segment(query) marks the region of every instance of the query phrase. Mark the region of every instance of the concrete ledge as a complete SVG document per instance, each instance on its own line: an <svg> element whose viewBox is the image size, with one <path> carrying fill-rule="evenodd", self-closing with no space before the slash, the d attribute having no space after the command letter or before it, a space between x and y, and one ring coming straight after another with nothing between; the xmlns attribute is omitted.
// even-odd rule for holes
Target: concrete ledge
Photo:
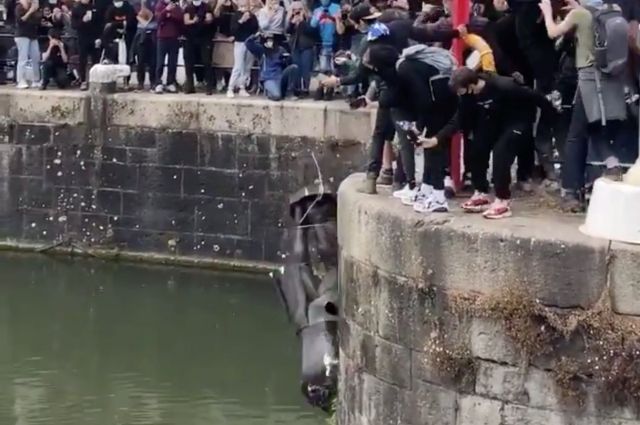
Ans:
<svg viewBox="0 0 640 425"><path fill-rule="evenodd" d="M267 134L274 136L307 137L317 139L366 142L370 139L375 111L368 109L352 111L345 102L284 101L272 102L263 98L229 99L220 95L214 96L174 94L155 95L150 93L118 93L104 96L104 106L105 122L106 126L141 127L156 129L163 129L256 134ZM0 119L9 119L20 123L79 124L86 123L93 106L88 92L49 90L44 92L30 90L22 91L3 86L0 90Z"/></svg>
<svg viewBox="0 0 640 425"><path fill-rule="evenodd" d="M505 285L524 284L545 304L564 308L573 307L588 307L598 300L607 283L609 241L589 238L577 231L581 219L559 215L547 210L516 209L514 218L498 221L488 221L479 216L455 212L448 214L421 215L382 194L378 196L369 196L358 193L357 188L364 176L354 175L342 182L339 194L339 240L343 255L365 263L372 264L393 276L401 276L426 285L436 285L448 290L488 293Z"/></svg>

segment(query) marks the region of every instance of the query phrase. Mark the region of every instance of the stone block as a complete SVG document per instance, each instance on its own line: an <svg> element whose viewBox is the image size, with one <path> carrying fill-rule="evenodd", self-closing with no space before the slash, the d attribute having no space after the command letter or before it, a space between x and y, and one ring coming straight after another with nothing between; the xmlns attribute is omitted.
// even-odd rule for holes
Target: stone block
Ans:
<svg viewBox="0 0 640 425"><path fill-rule="evenodd" d="M238 177L236 172L232 171L191 168L183 168L183 176L182 191L186 195L200 196L214 198L227 198L238 197Z"/></svg>
<svg viewBox="0 0 640 425"><path fill-rule="evenodd" d="M15 128L15 134L14 143L21 145L43 145L51 143L52 139L52 129L49 125L35 124L17 124Z"/></svg>
<svg viewBox="0 0 640 425"><path fill-rule="evenodd" d="M367 419L369 425L404 425L410 423L410 399L407 392L395 386L380 380L372 376L367 373L363 373L362 390L362 416Z"/></svg>
<svg viewBox="0 0 640 425"><path fill-rule="evenodd" d="M124 164L115 162L103 162L100 166L99 174L100 186L104 188L131 190L136 190L138 187L138 171L139 167L135 165Z"/></svg>
<svg viewBox="0 0 640 425"><path fill-rule="evenodd" d="M613 309L618 313L632 315L640 315L640 269L637 264L640 264L640 247L616 242L611 242L611 255L612 259L609 266L610 292Z"/></svg>
<svg viewBox="0 0 640 425"><path fill-rule="evenodd" d="M459 400L457 421L457 425L492 425L501 424L502 407L502 403L498 401L476 396L461 396Z"/></svg>
<svg viewBox="0 0 640 425"><path fill-rule="evenodd" d="M503 416L501 425L637 425L639 421L637 419L611 418L606 418L594 415L583 411L579 411L574 413L559 412L522 406L521 405L505 404L503 411Z"/></svg>
<svg viewBox="0 0 640 425"><path fill-rule="evenodd" d="M411 354L408 348L388 342L380 338L375 338L375 343L374 362L373 367L370 371L373 375L386 382L391 383L401 388L409 388L411 384Z"/></svg>
<svg viewBox="0 0 640 425"><path fill-rule="evenodd" d="M372 121L371 117L376 112L365 108L354 111L350 110L347 104L332 104L328 104L325 112L324 127L323 135L325 139L330 139L347 142L358 142L366 145L370 139L373 131Z"/></svg>
<svg viewBox="0 0 640 425"><path fill-rule="evenodd" d="M504 400L505 401L526 401L524 396L525 374L519 367L507 366L485 361L477 361L477 368L475 384L475 393L488 398Z"/></svg>
<svg viewBox="0 0 640 425"><path fill-rule="evenodd" d="M121 164L127 163L127 148L121 147L103 146L101 149L101 157L103 162L123 163Z"/></svg>
<svg viewBox="0 0 640 425"><path fill-rule="evenodd" d="M195 233L220 234L244 237L249 236L249 222L248 215L249 203L245 201L227 199L225 200L212 200L196 210L196 216Z"/></svg>
<svg viewBox="0 0 640 425"><path fill-rule="evenodd" d="M345 257L342 252L339 284L341 293L343 310L344 316L356 323L364 329L377 329L377 301L379 292L378 275L373 267L364 265L355 261L351 258Z"/></svg>
<svg viewBox="0 0 640 425"><path fill-rule="evenodd" d="M60 124L76 125L83 124L87 121L89 105L89 98L86 93L70 91L58 92L22 91L17 95L10 95L10 102L9 113L7 116L15 122L22 123L35 123Z"/></svg>
<svg viewBox="0 0 640 425"><path fill-rule="evenodd" d="M323 140L325 136L326 104L323 102L305 103L286 101L270 104L271 124L269 134L278 136L282 135L294 137L308 137Z"/></svg>
<svg viewBox="0 0 640 425"><path fill-rule="evenodd" d="M262 99L225 99L227 98L212 98L200 99L197 104L199 109L199 120L198 127L205 132L226 132L250 134L270 134L271 126L271 111L268 102Z"/></svg>
<svg viewBox="0 0 640 425"><path fill-rule="evenodd" d="M99 212L104 214L115 215L122 215L122 192L115 190L98 190L97 193L97 199L96 199Z"/></svg>
<svg viewBox="0 0 640 425"><path fill-rule="evenodd" d="M237 157L238 145L236 141L236 137L232 134L203 133L199 133L199 165L203 167L211 167L221 169L226 169L233 170L237 169Z"/></svg>
<svg viewBox="0 0 640 425"><path fill-rule="evenodd" d="M144 165L139 166L138 183L137 190L142 193L182 194L182 169L177 167L171 167L151 165Z"/></svg>
<svg viewBox="0 0 640 425"><path fill-rule="evenodd" d="M523 363L523 356L519 349L505 333L501 323L497 321L481 318L477 318L472 321L470 333L470 346L471 352L474 357L486 360L514 365L519 365Z"/></svg>
<svg viewBox="0 0 640 425"><path fill-rule="evenodd" d="M410 408L411 423L416 424L443 425L456 425L457 394L453 391L434 385L422 382L414 382L410 399Z"/></svg>
<svg viewBox="0 0 640 425"><path fill-rule="evenodd" d="M156 139L158 154L159 165L194 166L198 165L198 136L196 132L192 131L167 131L158 134Z"/></svg>
<svg viewBox="0 0 640 425"><path fill-rule="evenodd" d="M143 126L148 128L159 129L184 130L197 130L199 126L199 104L191 98L179 95L167 95L154 97L144 96L131 96L125 93L112 95L107 97L106 122L107 126L121 126L134 128Z"/></svg>

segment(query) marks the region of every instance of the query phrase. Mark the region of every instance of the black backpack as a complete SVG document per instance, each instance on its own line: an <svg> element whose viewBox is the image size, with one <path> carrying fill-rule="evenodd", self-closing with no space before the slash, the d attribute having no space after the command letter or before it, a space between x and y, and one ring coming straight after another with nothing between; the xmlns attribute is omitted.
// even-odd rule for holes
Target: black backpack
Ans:
<svg viewBox="0 0 640 425"><path fill-rule="evenodd" d="M628 36L629 32L629 22L623 17L621 9L615 5L607 4L599 8L589 8L593 18L594 43L595 53L595 64L597 69L603 73L615 76L622 74L625 70L628 62L629 48Z"/></svg>

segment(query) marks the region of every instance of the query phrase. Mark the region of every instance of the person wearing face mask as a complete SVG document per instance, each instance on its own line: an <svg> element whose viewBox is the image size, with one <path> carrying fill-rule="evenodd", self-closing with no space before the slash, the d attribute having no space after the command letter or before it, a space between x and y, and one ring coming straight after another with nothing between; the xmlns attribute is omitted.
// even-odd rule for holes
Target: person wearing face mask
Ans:
<svg viewBox="0 0 640 425"><path fill-rule="evenodd" d="M127 0L114 0L112 4L107 10L105 17L105 27L102 36L102 45L105 59L113 63L118 63L118 49L117 45L114 41L121 38L125 41L127 53L131 47L137 26L136 12Z"/></svg>
<svg viewBox="0 0 640 425"><path fill-rule="evenodd" d="M184 47L184 55L186 75L186 82L185 93L195 93L194 79L195 65L199 63L202 64L204 77L206 84L206 90L208 95L212 95L214 86L213 75L213 70L211 66L212 50L212 41L215 31L214 16L208 5L201 0L192 0L185 9L184 14L184 25L186 41Z"/></svg>
<svg viewBox="0 0 640 425"><path fill-rule="evenodd" d="M278 43L284 41L286 10L280 5L279 0L266 0L266 6L261 9L257 16L259 24L260 31L265 34L272 34Z"/></svg>
<svg viewBox="0 0 640 425"><path fill-rule="evenodd" d="M155 88L156 58L156 46L157 20L153 12L157 4L158 0L142 0L137 16L138 27L136 35L133 43L132 52L135 56L138 91L144 90L144 86L146 75L148 72L150 87Z"/></svg>
<svg viewBox="0 0 640 425"><path fill-rule="evenodd" d="M33 72L33 79L32 84L37 88L40 84L40 50L38 42L38 28L40 20L40 14L38 10L38 3L34 0L18 0L15 13L16 22L15 37L14 39L18 50L18 57L16 73L17 88L21 89L25 89L29 88L29 84L26 78L26 72L27 62L31 59Z"/></svg>
<svg viewBox="0 0 640 425"><path fill-rule="evenodd" d="M336 40L336 32L343 32L345 26L338 24L341 20L341 9L339 5L328 0L320 0L321 5L313 11L310 23L312 28L317 28L320 35L321 47L319 57L319 66L320 72L332 74L333 51Z"/></svg>
<svg viewBox="0 0 640 425"><path fill-rule="evenodd" d="M166 88L162 83L165 59L167 59L167 70L166 89L171 93L177 92L176 81L177 62L179 49L179 38L184 19L184 15L178 3L173 0L160 0L156 7L156 16L158 20L157 41L156 72L155 83L156 81L155 94L162 94Z"/></svg>
<svg viewBox="0 0 640 425"><path fill-rule="evenodd" d="M276 43L273 35L267 35L261 44L257 34L248 38L246 42L247 49L256 57L262 60L262 65L260 73L260 81L262 82L267 98L274 101L278 101L284 99L290 91L292 91L298 78L298 68L296 64L287 65L288 59L288 54L284 48Z"/></svg>
<svg viewBox="0 0 640 425"><path fill-rule="evenodd" d="M99 38L99 31L97 23L97 11L92 0L81 0L74 5L72 12L72 27L76 30L77 34L79 58L79 67L78 72L81 84L79 89L84 90L88 90L87 78L87 69L89 58L92 64L96 64L99 59L99 53L96 47L96 42Z"/></svg>
<svg viewBox="0 0 640 425"><path fill-rule="evenodd" d="M296 85L296 89L300 95L307 96L309 93L309 86L313 69L315 48L318 37L316 29L311 27L302 1L293 1L289 12L287 32L290 36L290 41L292 49L292 62L298 66L300 73L300 78Z"/></svg>

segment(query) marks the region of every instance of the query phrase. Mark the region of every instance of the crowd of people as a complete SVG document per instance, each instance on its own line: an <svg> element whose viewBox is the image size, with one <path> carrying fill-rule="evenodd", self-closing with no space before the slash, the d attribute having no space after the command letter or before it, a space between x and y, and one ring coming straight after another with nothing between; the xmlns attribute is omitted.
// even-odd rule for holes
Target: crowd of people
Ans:
<svg viewBox="0 0 640 425"><path fill-rule="evenodd" d="M70 48L64 40L64 35L76 37L73 49L78 56L77 79L81 89L87 89L87 64L103 61L134 65L139 90L145 89L145 77L154 93L177 92L176 70L181 47L187 76L182 88L185 93L195 93L197 80L209 94L224 90L229 97L248 96L255 64L258 68L256 88L271 100L310 95L313 76L319 83L314 98L330 100L338 93L345 96L353 109L376 104L376 117L363 192L376 194L376 184L394 184L393 195L419 212L448 212L445 182L450 179L451 139L462 132L464 143L464 177L474 194L461 206L465 211L482 213L488 219L511 217L512 167L517 162L517 184L528 191L536 169L549 187L561 186L565 211L582 212L586 204L586 157L593 152L603 161L605 176L616 179L623 174L616 146L638 113L638 23L640 4L632 0L472 0L467 24L454 27L451 16L452 0L430 5L419 0L372 0L368 2L324 0L238 0L144 0L136 5L124 0L74 0L48 0L44 5L35 0L7 0L15 22L15 41L18 49L17 86L46 88L53 80L60 88L68 84ZM233 44L233 64L227 75L212 66L212 53L220 36ZM416 182L415 149L424 149L424 173ZM457 39L464 48L463 63L459 63L450 51ZM495 197L490 197L489 166ZM48 40L44 43L38 38L46 34Z"/></svg>

